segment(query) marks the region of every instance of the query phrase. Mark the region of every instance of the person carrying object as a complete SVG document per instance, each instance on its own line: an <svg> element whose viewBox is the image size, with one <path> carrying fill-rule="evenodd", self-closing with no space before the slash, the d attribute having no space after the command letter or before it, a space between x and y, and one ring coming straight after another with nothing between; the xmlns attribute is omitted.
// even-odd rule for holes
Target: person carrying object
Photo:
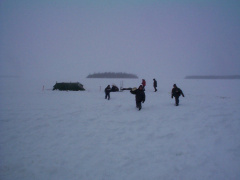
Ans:
<svg viewBox="0 0 240 180"><path fill-rule="evenodd" d="M138 89L134 88L131 90L130 89L130 93L135 94L136 107L140 110L142 109L142 105L143 104L140 104L145 102L145 96L146 98L145 93L143 89L143 87L141 84Z"/></svg>

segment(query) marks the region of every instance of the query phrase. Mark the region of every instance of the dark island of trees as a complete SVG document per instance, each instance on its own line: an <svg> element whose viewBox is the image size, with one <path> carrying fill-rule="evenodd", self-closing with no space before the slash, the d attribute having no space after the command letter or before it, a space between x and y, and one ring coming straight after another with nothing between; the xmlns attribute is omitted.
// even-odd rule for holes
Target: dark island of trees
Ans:
<svg viewBox="0 0 240 180"><path fill-rule="evenodd" d="M222 76L200 76L194 75L196 76L186 76L185 79L240 79L240 75L236 75Z"/></svg>
<svg viewBox="0 0 240 180"><path fill-rule="evenodd" d="M98 73L90 74L86 77L89 78L127 78L134 79L138 79L138 76L134 74L124 73L119 73L109 72L105 72L103 73Z"/></svg>

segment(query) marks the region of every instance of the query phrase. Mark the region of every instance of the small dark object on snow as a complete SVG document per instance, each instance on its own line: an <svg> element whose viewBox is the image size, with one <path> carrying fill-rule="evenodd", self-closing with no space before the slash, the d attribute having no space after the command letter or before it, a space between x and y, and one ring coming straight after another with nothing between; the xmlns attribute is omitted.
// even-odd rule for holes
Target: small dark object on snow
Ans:
<svg viewBox="0 0 240 180"><path fill-rule="evenodd" d="M68 91L85 91L85 89L84 89L82 84L78 82L72 83L71 82L69 83L64 82L60 83L55 82L57 83L53 86L53 90Z"/></svg>
<svg viewBox="0 0 240 180"><path fill-rule="evenodd" d="M111 92L115 92L119 91L119 89L116 85L112 85Z"/></svg>
<svg viewBox="0 0 240 180"><path fill-rule="evenodd" d="M130 87L128 88L121 88L121 91L126 90L132 90L132 88Z"/></svg>

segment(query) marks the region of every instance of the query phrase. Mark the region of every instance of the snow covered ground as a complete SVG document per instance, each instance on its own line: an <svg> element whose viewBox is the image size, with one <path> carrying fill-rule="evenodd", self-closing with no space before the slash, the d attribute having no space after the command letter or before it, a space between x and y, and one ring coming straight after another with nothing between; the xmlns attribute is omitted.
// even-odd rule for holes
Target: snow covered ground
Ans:
<svg viewBox="0 0 240 180"><path fill-rule="evenodd" d="M27 81L20 78L1 78L0 101L0 180L15 180L19 179L30 180L64 180L68 179L75 180L157 180L161 179L168 180L236 180L240 178L240 80L189 80L181 79L175 80L156 78L158 82L158 91L154 94L152 84L152 79L147 79L146 100L141 111L136 109L133 95L128 91L112 93L109 101L104 99L103 89L108 85L114 83L119 86L121 80L111 79L83 79L79 81L87 90L83 92L62 92L49 90L56 82ZM174 100L170 98L170 92L174 82L183 90L185 97L180 97L180 106L174 106ZM123 80L125 87L137 87L141 80ZM45 90L41 91L44 84Z"/></svg>

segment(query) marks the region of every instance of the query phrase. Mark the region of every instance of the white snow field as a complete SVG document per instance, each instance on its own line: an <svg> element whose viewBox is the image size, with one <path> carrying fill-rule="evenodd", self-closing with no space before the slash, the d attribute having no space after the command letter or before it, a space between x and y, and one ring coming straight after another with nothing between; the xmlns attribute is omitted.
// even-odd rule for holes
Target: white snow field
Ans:
<svg viewBox="0 0 240 180"><path fill-rule="evenodd" d="M121 80L117 79L83 79L79 81L87 90L83 92L50 91L55 82L32 81L19 78L1 78L0 101L0 180L7 180L149 180L236 180L240 178L240 80L211 80L163 79L156 77L158 84L158 90L155 94L152 85L152 79L147 79L146 94L146 100L141 111L135 108L135 97L128 91L111 93L111 100L105 100L103 89L109 84L115 83L118 87ZM170 97L170 92L175 82L183 91L186 97L180 97L180 104L177 108ZM140 85L141 79L134 80L123 80L124 87L136 87ZM44 91L41 90L44 84Z"/></svg>

